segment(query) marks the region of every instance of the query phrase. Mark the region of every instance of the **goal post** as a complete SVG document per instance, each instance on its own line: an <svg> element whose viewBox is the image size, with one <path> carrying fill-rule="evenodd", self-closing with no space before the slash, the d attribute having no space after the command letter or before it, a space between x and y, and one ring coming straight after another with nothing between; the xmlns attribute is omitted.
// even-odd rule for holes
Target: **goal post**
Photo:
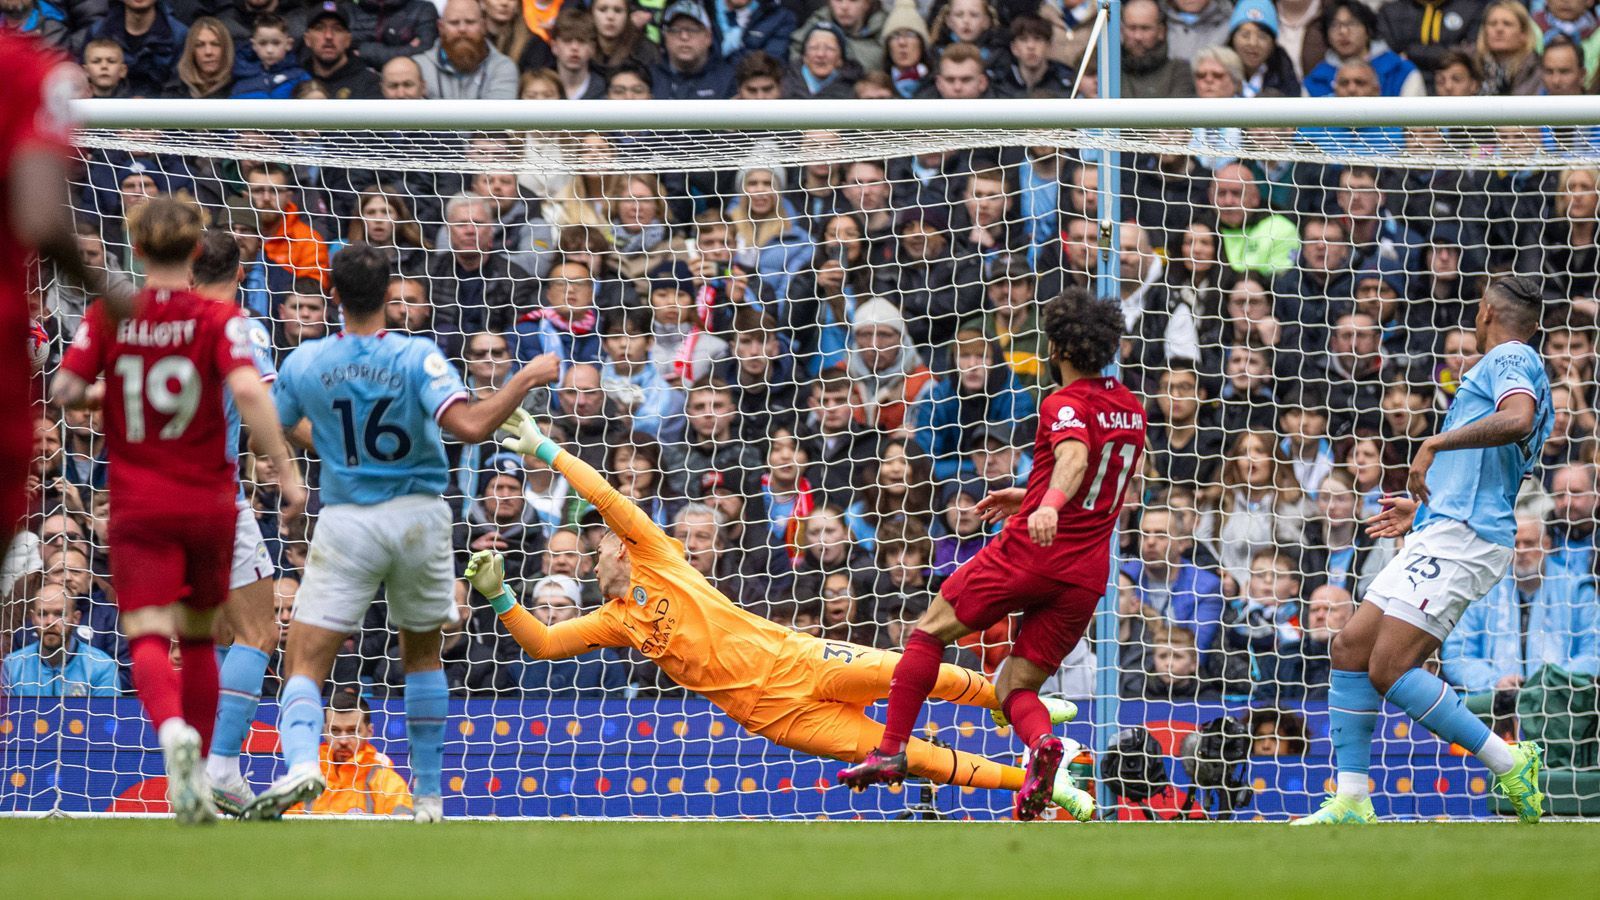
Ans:
<svg viewBox="0 0 1600 900"><path fill-rule="evenodd" d="M834 642L893 650L949 574L990 537L970 510L983 493L1024 480L1049 366L1036 311L1071 284L1120 300L1129 330L1119 374L1147 400L1153 426L1148 469L1130 486L1117 571L1091 634L1045 687L1083 708L1065 734L1093 750L1093 777L1113 817L1228 815L1280 819L1312 810L1333 776L1326 730L1328 644L1393 546L1362 537L1358 521L1403 480L1414 443L1438 426L1472 356L1471 310L1490 276L1529 271L1545 286L1547 355L1568 416L1518 505L1550 538L1534 575L1500 584L1446 647L1441 671L1497 728L1547 736L1562 765L1548 792L1568 812L1600 804L1592 747L1561 732L1598 714L1558 672L1583 674L1600 647L1592 564L1574 496L1594 501L1596 229L1600 112L1588 97L1378 99L853 101L79 101L83 173L71 190L83 247L118 277L139 279L123 226L126 210L154 194L189 193L247 249L242 305L267 325L278 357L339 327L326 267L348 241L369 240L393 257L389 327L434 338L478 391L542 351L563 355L562 381L529 397L529 409L681 541L715 586L752 615ZM444 641L453 699L446 751L447 812L490 816L890 817L907 813L1002 818L1011 801L1000 792L917 785L859 796L828 786L835 766L782 750L673 684L641 654L618 649L552 664L529 661L478 598L461 589L463 621ZM74 685L57 696L7 698L0 812L141 810L160 763L135 702ZM491 545L508 553L518 598L553 623L597 608L589 561L596 520L548 469L523 469L488 446L449 446L457 556ZM46 412L46 490L4 573L14 619L42 592L65 590L80 613L73 646L119 657L96 418ZM1381 716L1372 768L1379 813L1403 818L1492 816L1483 770L1391 710ZM335 666L334 688L361 692L375 707L373 744L406 771L394 641L380 602ZM270 471L246 454L241 472L270 542L286 616L311 534L276 528ZM1022 748L982 710L934 703L923 735L1011 763ZM45 274L39 300L54 352L70 337L86 298ZM246 758L258 789L276 770L272 674ZM1009 644L1004 623L960 647L955 662L992 674ZM1534 611L1541 665L1518 657L1521 607Z"/></svg>

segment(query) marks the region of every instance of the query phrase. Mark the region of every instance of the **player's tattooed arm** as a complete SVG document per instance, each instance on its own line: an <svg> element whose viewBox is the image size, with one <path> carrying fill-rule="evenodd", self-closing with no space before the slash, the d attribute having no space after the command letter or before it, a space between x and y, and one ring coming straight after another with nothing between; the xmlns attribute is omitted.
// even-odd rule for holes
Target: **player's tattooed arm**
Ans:
<svg viewBox="0 0 1600 900"><path fill-rule="evenodd" d="M1086 444L1077 440L1064 440L1055 447L1055 463L1049 486L1041 506L1029 516L1028 523L1029 534L1036 544L1042 547L1049 547L1055 539L1060 508L1078 491L1087 467L1088 448Z"/></svg>
<svg viewBox="0 0 1600 900"><path fill-rule="evenodd" d="M1532 395L1518 392L1506 398L1495 412L1476 422L1434 435L1423 442L1414 457L1407 476L1407 489L1421 503L1427 503L1429 496L1425 478L1435 456L1441 452L1502 446L1524 440L1534 430L1537 417L1537 403Z"/></svg>

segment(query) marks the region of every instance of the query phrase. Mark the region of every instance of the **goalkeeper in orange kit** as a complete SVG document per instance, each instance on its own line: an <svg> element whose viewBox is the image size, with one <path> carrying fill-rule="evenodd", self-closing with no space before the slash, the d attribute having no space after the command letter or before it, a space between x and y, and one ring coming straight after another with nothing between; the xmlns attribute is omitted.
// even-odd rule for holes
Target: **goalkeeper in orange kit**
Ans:
<svg viewBox="0 0 1600 900"><path fill-rule="evenodd" d="M709 699L752 733L794 750L851 762L862 760L881 740L883 725L865 714L865 707L886 697L899 654L801 634L747 612L718 592L686 561L684 548L609 484L597 471L544 436L526 413L520 411L503 428L517 436L504 442L512 451L543 460L565 476L578 493L599 510L610 530L598 547L596 571L605 602L596 612L548 627L519 605L504 586L501 557L491 550L474 554L465 574L477 590L490 599L496 613L522 648L535 659L562 659L603 648L634 647L678 684ZM1023 769L913 738L907 748L908 772L936 782L977 788L1018 790L1024 781ZM993 684L980 673L944 664L931 697L996 711L999 705ZM1061 769L1052 798L1075 818L1087 821L1094 813L1094 800ZM1070 702L1055 700L1050 711L1054 723L1071 721L1077 710Z"/></svg>

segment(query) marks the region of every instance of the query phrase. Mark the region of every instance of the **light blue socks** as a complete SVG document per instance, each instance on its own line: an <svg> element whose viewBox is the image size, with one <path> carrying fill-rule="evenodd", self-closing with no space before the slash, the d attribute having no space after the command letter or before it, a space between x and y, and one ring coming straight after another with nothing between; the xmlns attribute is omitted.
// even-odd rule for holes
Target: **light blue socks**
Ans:
<svg viewBox="0 0 1600 900"><path fill-rule="evenodd" d="M443 669L410 673L406 677L404 702L414 793L419 796L442 796L441 772L445 721L448 714L448 686Z"/></svg>
<svg viewBox="0 0 1600 900"><path fill-rule="evenodd" d="M302 764L318 764L319 756L318 751L324 723L321 690L309 677L295 676L288 681L282 694L279 721L280 740L286 763L291 769Z"/></svg>

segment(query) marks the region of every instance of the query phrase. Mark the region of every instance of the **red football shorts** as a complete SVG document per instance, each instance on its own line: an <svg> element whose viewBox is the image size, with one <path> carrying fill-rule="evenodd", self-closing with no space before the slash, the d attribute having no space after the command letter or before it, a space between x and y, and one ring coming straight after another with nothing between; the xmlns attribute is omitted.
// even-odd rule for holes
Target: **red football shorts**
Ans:
<svg viewBox="0 0 1600 900"><path fill-rule="evenodd" d="M236 512L230 506L226 514L212 511L175 516L169 513L141 516L136 512L113 509L109 531L110 559L119 608L123 612L181 602L192 609L214 609L226 600L232 565Z"/></svg>
<svg viewBox="0 0 1600 900"><path fill-rule="evenodd" d="M959 621L975 631L982 631L1014 612L1022 612L1010 654L1027 660L1048 672L1054 672L1081 638L1102 597L1103 589L1093 589L1039 575L1012 563L991 544L955 572L940 588L940 594L951 604Z"/></svg>

